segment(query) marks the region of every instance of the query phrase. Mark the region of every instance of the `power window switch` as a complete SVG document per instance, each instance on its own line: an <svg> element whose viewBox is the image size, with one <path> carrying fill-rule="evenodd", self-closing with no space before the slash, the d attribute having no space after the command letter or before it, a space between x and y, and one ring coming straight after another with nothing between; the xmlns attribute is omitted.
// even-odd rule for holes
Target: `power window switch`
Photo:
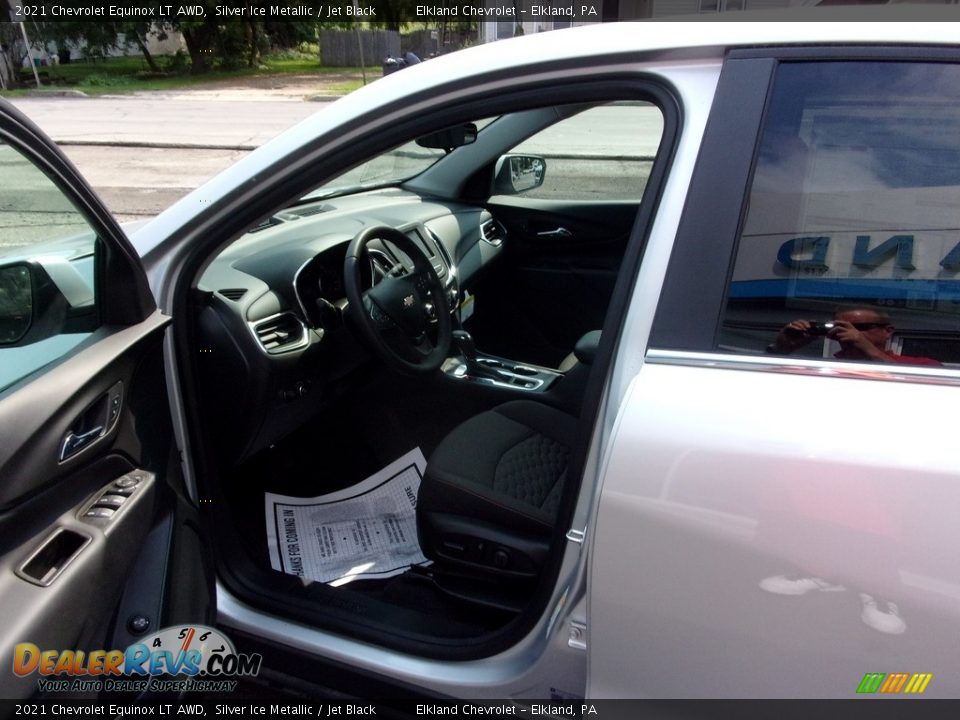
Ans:
<svg viewBox="0 0 960 720"><path fill-rule="evenodd" d="M113 508L115 509L120 507L125 502L126 498L124 495L114 494L107 494L104 495L96 501L95 505L102 507Z"/></svg>
<svg viewBox="0 0 960 720"><path fill-rule="evenodd" d="M116 508L104 507L93 507L84 514L85 517L96 518L110 518L116 512Z"/></svg>

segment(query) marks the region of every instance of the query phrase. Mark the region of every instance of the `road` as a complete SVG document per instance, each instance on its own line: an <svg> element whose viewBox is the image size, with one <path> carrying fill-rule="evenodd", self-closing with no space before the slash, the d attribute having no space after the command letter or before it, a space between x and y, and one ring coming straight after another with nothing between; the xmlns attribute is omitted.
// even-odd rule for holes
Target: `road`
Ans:
<svg viewBox="0 0 960 720"><path fill-rule="evenodd" d="M14 104L57 141L121 222L153 216L221 170L292 125L325 107L330 101L309 102L299 97L246 88L215 91L191 91L99 97L30 97L14 100ZM619 183L625 175L622 166L589 159L611 156L611 148L626 149L627 156L649 158L655 153L660 123L657 109L629 107L597 108L587 123L566 122L517 149L553 157L559 150L567 159L549 160L549 179L556 181L563 164L572 157L581 158L563 176L575 177L582 186L583 198L620 197ZM564 180L561 194L570 187ZM631 113L629 122L624 122L625 113Z"/></svg>
<svg viewBox="0 0 960 720"><path fill-rule="evenodd" d="M114 97L31 97L14 100L14 104L58 143L121 222L152 216L249 152L306 117L322 109L328 102L313 102L267 95L252 100L231 94L197 93L145 95Z"/></svg>
<svg viewBox="0 0 960 720"><path fill-rule="evenodd" d="M184 93L102 97L29 97L15 100L14 104L60 144L96 143L181 146L241 150L252 150L290 126L321 109L326 104L265 96L263 100L224 99L212 94L195 95Z"/></svg>

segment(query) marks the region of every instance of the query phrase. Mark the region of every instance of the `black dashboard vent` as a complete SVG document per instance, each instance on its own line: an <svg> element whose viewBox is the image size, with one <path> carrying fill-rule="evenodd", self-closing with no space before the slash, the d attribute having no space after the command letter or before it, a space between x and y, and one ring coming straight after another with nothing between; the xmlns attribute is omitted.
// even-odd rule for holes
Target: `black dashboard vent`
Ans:
<svg viewBox="0 0 960 720"><path fill-rule="evenodd" d="M327 212L335 209L334 205L326 204L319 204L311 206L291 209L287 210L282 213L283 217L291 220L310 216Z"/></svg>
<svg viewBox="0 0 960 720"><path fill-rule="evenodd" d="M503 243L505 235L505 230L500 223L493 219L489 219L481 223L480 229L481 239L494 247L498 247Z"/></svg>
<svg viewBox="0 0 960 720"><path fill-rule="evenodd" d="M279 224L283 224L283 220L273 215L272 217L268 218L248 231L250 233L254 233L262 231Z"/></svg>
<svg viewBox="0 0 960 720"><path fill-rule="evenodd" d="M368 255L374 279L377 282L391 274L391 271L402 270L402 266L394 262L384 252L377 250L369 250Z"/></svg>
<svg viewBox="0 0 960 720"><path fill-rule="evenodd" d="M218 290L219 294L234 302L239 301L246 294L247 290L244 288L229 288Z"/></svg>
<svg viewBox="0 0 960 720"><path fill-rule="evenodd" d="M289 313L284 313L269 318L254 325L254 333L261 344L268 354L276 354L293 350L303 346L307 343L307 335L305 326L297 317Z"/></svg>

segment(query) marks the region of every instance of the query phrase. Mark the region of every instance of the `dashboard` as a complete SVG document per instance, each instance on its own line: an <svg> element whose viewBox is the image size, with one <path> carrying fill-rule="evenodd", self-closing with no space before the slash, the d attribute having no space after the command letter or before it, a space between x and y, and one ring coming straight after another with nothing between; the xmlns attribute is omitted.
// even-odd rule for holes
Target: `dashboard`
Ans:
<svg viewBox="0 0 960 720"><path fill-rule="evenodd" d="M200 366L203 392L210 396L202 405L220 409L217 420L224 452L237 461L273 443L306 421L338 383L344 383L369 361L369 355L348 325L349 308L344 283L344 259L351 239L367 227L386 226L403 232L429 260L448 293L452 313L458 313L461 295L503 252L506 231L484 208L428 198L399 189L385 189L292 206L265 220L222 250L203 271L197 284L201 298L196 325L201 349ZM361 264L361 286L370 288L386 275L402 275L414 268L411 259L391 243L377 238L368 245L365 262Z"/></svg>

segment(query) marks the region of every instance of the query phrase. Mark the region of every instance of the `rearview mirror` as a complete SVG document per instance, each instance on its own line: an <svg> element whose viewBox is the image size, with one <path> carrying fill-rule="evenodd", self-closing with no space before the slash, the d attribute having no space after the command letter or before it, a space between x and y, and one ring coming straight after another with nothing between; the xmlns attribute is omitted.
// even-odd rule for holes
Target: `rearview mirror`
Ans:
<svg viewBox="0 0 960 720"><path fill-rule="evenodd" d="M474 143L477 137L477 126L473 123L466 123L422 136L415 141L419 146L432 149L441 149L449 151L458 147Z"/></svg>
<svg viewBox="0 0 960 720"><path fill-rule="evenodd" d="M16 344L28 333L33 321L33 280L30 266L25 262L0 266L0 345Z"/></svg>
<svg viewBox="0 0 960 720"><path fill-rule="evenodd" d="M518 194L541 186L544 182L546 166L545 159L539 156L517 155L504 155L498 160L495 171L494 194Z"/></svg>

